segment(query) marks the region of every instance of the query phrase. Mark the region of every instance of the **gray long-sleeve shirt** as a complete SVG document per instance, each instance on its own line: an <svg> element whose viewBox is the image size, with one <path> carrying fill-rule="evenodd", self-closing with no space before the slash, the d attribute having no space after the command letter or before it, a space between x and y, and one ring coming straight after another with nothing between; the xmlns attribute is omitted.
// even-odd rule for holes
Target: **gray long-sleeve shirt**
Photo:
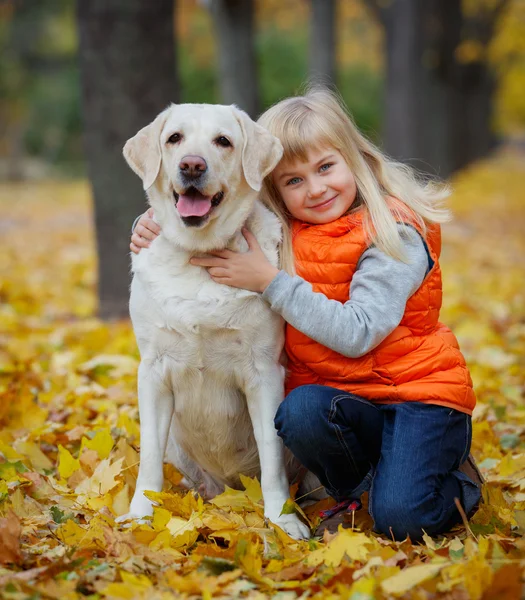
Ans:
<svg viewBox="0 0 525 600"><path fill-rule="evenodd" d="M382 342L399 324L403 316L407 301L418 289L432 265L423 241L417 231L408 226L398 225L404 249L408 258L408 263L397 260L387 255L374 246L367 249L361 256L351 282L349 300L343 304L335 300L328 299L324 294L313 291L311 284L297 276L291 276L281 270L266 288L262 295L274 311L278 313L295 328L321 344L343 355L353 358L362 356Z"/></svg>

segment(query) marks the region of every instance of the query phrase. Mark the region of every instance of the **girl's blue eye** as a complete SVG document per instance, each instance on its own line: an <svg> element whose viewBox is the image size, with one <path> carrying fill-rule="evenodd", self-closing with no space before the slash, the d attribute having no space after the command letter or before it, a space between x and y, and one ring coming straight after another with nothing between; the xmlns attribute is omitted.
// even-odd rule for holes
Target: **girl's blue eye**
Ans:
<svg viewBox="0 0 525 600"><path fill-rule="evenodd" d="M326 171L334 164L332 163L325 163L327 164L323 164L320 168L321 171Z"/></svg>
<svg viewBox="0 0 525 600"><path fill-rule="evenodd" d="M288 185L294 185L294 184L299 182L300 180L300 178L299 177L295 177L291 179L285 184Z"/></svg>

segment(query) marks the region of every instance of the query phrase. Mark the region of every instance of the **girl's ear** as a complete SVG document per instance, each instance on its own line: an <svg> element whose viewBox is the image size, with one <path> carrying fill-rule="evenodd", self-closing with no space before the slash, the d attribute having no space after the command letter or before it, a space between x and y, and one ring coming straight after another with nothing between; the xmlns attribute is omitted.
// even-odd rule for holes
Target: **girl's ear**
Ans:
<svg viewBox="0 0 525 600"><path fill-rule="evenodd" d="M243 137L242 164L245 178L249 186L256 191L260 191L264 179L276 167L282 156L283 152L282 143L265 129L256 123L243 111L232 105L232 109L242 131Z"/></svg>
<svg viewBox="0 0 525 600"><path fill-rule="evenodd" d="M154 183L159 173L161 164L161 153L160 136L164 125L167 119L171 106L157 116L154 121L142 129L133 137L128 140L123 149L123 153L127 162L132 169L143 181L143 189L146 190Z"/></svg>

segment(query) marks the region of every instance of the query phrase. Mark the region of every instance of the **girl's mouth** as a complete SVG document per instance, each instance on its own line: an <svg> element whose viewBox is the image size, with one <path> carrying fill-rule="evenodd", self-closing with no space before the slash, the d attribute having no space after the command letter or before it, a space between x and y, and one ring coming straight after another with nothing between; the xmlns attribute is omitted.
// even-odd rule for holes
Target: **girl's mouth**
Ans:
<svg viewBox="0 0 525 600"><path fill-rule="evenodd" d="M332 206L333 202L335 201L338 196L339 195L335 195L335 196L317 205L310 207L310 209L315 210L323 210L328 208Z"/></svg>

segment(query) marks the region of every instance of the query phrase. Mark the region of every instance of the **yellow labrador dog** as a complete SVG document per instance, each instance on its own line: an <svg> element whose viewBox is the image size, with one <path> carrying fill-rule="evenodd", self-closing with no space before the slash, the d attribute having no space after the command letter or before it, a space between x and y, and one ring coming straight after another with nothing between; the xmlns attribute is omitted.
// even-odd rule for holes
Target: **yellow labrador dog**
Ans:
<svg viewBox="0 0 525 600"><path fill-rule="evenodd" d="M239 487L239 474L261 475L266 517L296 538L307 538L310 530L293 514L279 514L289 495L282 443L276 433L273 418L283 397L284 368L278 363L283 344L283 322L256 293L215 283L204 268L188 264L193 255L224 248L244 252L249 248L240 230L245 224L254 234L270 262L277 266L281 230L279 220L256 199L264 177L271 172L283 155L280 142L234 106L184 104L171 106L126 143L123 154L131 167L140 177L162 232L149 248L133 256L130 313L141 356L138 378L138 390L141 427L140 466L136 490L128 513L121 520L152 514L152 503L142 494L146 490L162 490L164 458L183 471L188 484L210 497L224 489L224 485Z"/></svg>

